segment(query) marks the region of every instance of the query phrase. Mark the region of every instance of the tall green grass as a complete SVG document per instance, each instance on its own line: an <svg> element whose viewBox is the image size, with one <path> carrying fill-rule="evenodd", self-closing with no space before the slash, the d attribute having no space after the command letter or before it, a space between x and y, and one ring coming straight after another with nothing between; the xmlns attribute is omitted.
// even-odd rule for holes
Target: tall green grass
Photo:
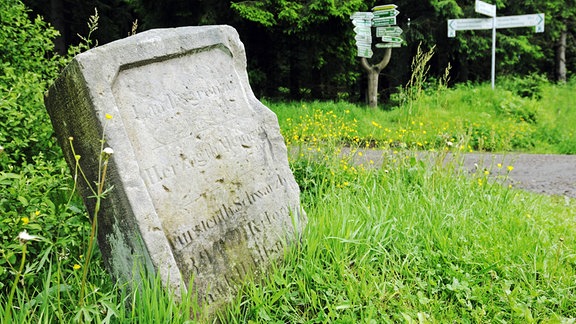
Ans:
<svg viewBox="0 0 576 324"><path fill-rule="evenodd" d="M574 236L576 230L574 202L524 193L488 181L485 174L455 176L441 163L426 163L410 155L390 160L383 168L361 170L355 177L337 174L344 178L327 185L307 212L310 220L302 245L288 252L286 261L261 283L248 283L240 300L223 318L223 322L240 323L251 321L255 323L345 323L422 322L426 323L465 322L556 322L574 320L576 316L573 300L576 296L576 260ZM311 167L321 172L325 166L318 167L311 161Z"/></svg>
<svg viewBox="0 0 576 324"><path fill-rule="evenodd" d="M356 125L358 133L351 136L340 137L342 143L360 142L365 146L385 148L410 148L422 150L443 150L507 152L514 151L538 153L576 154L576 133L572 128L576 121L576 110L570 108L571 95L576 89L576 80L563 85L552 84L535 77L529 77L527 82L514 79L503 79L493 92L489 84L472 85L465 84L450 88L428 84L416 101L410 103L410 113L406 106L396 106L402 102L393 98L385 105L385 109L375 111L345 102L302 102L283 103L269 102L268 104L278 115L282 131L292 134L292 124L306 116L329 112L343 119L346 124Z"/></svg>
<svg viewBox="0 0 576 324"><path fill-rule="evenodd" d="M301 244L286 251L285 261L278 263L262 280L247 282L234 302L218 316L223 323L288 323L477 322L570 322L576 320L576 252L576 212L574 200L530 194L501 185L505 179L494 182L483 170L476 174L462 174L457 159L449 165L443 162L444 153L451 152L456 156L472 148L469 130L426 143L426 134L435 134L442 115L433 104L424 109L413 105L414 113L408 119L399 110L373 112L348 103L314 103L269 104L277 112L290 152L290 164L302 191L302 200L310 219ZM0 294L0 317L16 323L89 322L101 323L186 322L197 310L190 295L178 303L172 293L162 288L159 279L150 278L134 290L114 284L105 272L98 252L89 263L83 263L91 229L85 222L75 200L68 200L72 179L63 173L56 180L31 169L25 174L2 173L0 180L14 190L14 203L26 203L25 216L14 209L5 221L44 239L27 242L27 256L21 269L23 247L9 238L10 246L3 246L2 265L5 272L4 292L15 286L14 295ZM562 86L544 86L541 101L556 99L552 114L539 112L536 128L545 120L554 121L557 134L569 134L571 115L566 97L573 84ZM361 165L357 160L375 147L386 148L379 162L366 159ZM481 122L463 108L453 108L452 117L467 118L470 124ZM471 103L477 95L487 100L492 93L481 87L469 89ZM408 148L426 148L426 144L438 154L425 158ZM535 150L549 151L553 144L543 149L535 139ZM47 188L55 193L46 196L40 193ZM505 122L518 123L515 119L501 118ZM91 267L84 280L83 273L86 266ZM496 120L489 120L491 130Z"/></svg>

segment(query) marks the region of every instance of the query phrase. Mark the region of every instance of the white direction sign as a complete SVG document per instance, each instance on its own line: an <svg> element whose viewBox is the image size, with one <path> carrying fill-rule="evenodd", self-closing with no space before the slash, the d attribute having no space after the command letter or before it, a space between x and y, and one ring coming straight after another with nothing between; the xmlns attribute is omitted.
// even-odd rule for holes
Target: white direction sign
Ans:
<svg viewBox="0 0 576 324"><path fill-rule="evenodd" d="M396 48L401 47L401 43L378 43L374 45L378 48Z"/></svg>
<svg viewBox="0 0 576 324"><path fill-rule="evenodd" d="M355 39L357 43L364 43L371 44L372 39L371 35L359 35L359 34L355 36Z"/></svg>
<svg viewBox="0 0 576 324"><path fill-rule="evenodd" d="M390 36L399 36L402 34L403 30L398 26L392 26L388 27L377 27L376 30L376 35L377 37Z"/></svg>
<svg viewBox="0 0 576 324"><path fill-rule="evenodd" d="M382 41L387 42L398 43L402 43L403 41L403 39L399 37L391 36L383 36L382 39Z"/></svg>
<svg viewBox="0 0 576 324"><path fill-rule="evenodd" d="M495 17L496 15L496 6L487 3L479 0L476 0L475 5L475 11L481 14L483 14L490 17Z"/></svg>
<svg viewBox="0 0 576 324"><path fill-rule="evenodd" d="M370 19L353 19L352 21L353 25L359 27L357 26L364 27L371 27L372 25L372 20Z"/></svg>
<svg viewBox="0 0 576 324"><path fill-rule="evenodd" d="M364 35L371 36L371 29L372 28L363 26L359 26L354 28L354 32L358 35Z"/></svg>
<svg viewBox="0 0 576 324"><path fill-rule="evenodd" d="M356 12L350 16L350 19L354 20L355 19L366 19L371 20L373 17L374 16L372 12Z"/></svg>
<svg viewBox="0 0 576 324"><path fill-rule="evenodd" d="M539 14L535 14L508 16L496 17L496 29L510 28L529 27L535 26L535 32L544 32L545 14L540 12ZM483 30L492 29L492 18L473 18L471 19L454 19L448 20L448 37L455 37L457 30Z"/></svg>
<svg viewBox="0 0 576 324"><path fill-rule="evenodd" d="M541 13L537 14L519 15L513 16L509 16L497 17L496 22L496 28L509 28L526 27L530 27L535 26L535 32L539 33L544 32L545 18L545 13Z"/></svg>
<svg viewBox="0 0 576 324"><path fill-rule="evenodd" d="M358 45L357 47L358 51L358 56L361 57L370 58L373 56L373 52L371 48L371 46L362 46Z"/></svg>

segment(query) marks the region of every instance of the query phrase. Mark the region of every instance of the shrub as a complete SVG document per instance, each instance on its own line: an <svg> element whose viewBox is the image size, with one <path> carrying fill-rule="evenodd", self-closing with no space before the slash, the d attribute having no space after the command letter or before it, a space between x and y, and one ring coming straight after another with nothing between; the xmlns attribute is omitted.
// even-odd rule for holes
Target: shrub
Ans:
<svg viewBox="0 0 576 324"><path fill-rule="evenodd" d="M542 87L548 83L547 78L542 75L532 74L527 76L506 78L501 82L501 86L505 89L510 91L523 98L535 99L538 100L542 99Z"/></svg>
<svg viewBox="0 0 576 324"><path fill-rule="evenodd" d="M52 41L59 33L39 17L32 21L28 17L28 9L18 0L5 0L0 3L0 68L0 145L4 147L4 151L0 158L0 170L5 170L8 165L18 166L30 162L42 151L49 159L61 155L52 137L52 128L46 111L43 104L43 95L50 81L57 76L62 60L59 56L49 57L53 49Z"/></svg>

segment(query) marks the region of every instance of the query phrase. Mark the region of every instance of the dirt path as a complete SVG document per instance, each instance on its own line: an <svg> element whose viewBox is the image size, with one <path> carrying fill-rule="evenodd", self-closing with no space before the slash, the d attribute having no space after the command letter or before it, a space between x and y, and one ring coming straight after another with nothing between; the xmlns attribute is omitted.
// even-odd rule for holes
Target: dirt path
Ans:
<svg viewBox="0 0 576 324"><path fill-rule="evenodd" d="M462 167L472 172L478 169L486 169L491 171L492 176L502 175L508 172L507 167L512 165L513 169L508 176L508 182L517 188L541 194L558 195L572 198L576 198L576 155L527 154L512 153L506 154L472 153L470 154L465 154L463 158ZM363 152L362 160L366 161L373 160L377 163L382 161L382 151L374 150L367 150ZM503 166L500 168L496 167L499 163ZM451 159L450 155L445 159Z"/></svg>
<svg viewBox="0 0 576 324"><path fill-rule="evenodd" d="M466 154L464 160L464 167L471 170L475 168L475 164L490 169L490 166L500 163L505 167L501 168L507 173L506 166L510 165L515 168L510 172L509 177L514 187L541 194L558 195L576 198L576 155L529 154ZM497 167L492 167L491 170L497 169Z"/></svg>

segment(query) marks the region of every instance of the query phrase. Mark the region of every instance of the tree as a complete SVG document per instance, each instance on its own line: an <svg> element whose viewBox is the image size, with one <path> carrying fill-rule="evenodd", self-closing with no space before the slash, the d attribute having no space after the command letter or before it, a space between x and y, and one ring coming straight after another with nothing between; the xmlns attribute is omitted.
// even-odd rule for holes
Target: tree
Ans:
<svg viewBox="0 0 576 324"><path fill-rule="evenodd" d="M384 56L380 62L374 65L369 64L366 58L362 57L361 62L362 66L368 74L368 103L369 107L374 109L377 108L378 102L378 90L379 76L381 71L389 64L392 52L392 48L387 48L385 51Z"/></svg>
<svg viewBox="0 0 576 324"><path fill-rule="evenodd" d="M354 67L357 63L354 52L353 37L349 16L360 8L367 9L366 4L359 0L334 1L318 0L307 1L265 0L263 1L245 1L232 3L231 7L239 16L257 26L269 35L270 43L261 45L272 47L271 56L260 60L269 62L269 67L263 74L274 72L270 77L276 79L271 83L287 85L287 95L294 99L310 97L317 98L347 97L360 75Z"/></svg>

